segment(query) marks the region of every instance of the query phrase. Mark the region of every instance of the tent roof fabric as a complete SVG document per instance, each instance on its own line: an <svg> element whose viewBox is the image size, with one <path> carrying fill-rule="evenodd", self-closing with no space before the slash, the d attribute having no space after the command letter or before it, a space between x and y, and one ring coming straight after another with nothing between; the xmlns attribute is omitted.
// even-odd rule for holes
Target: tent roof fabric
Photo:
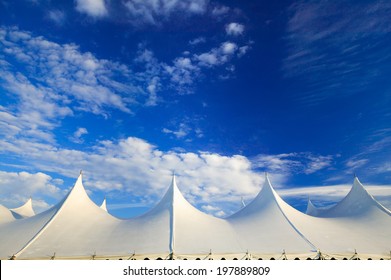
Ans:
<svg viewBox="0 0 391 280"><path fill-rule="evenodd" d="M15 218L12 213L9 209L0 204L0 224L10 222L15 220Z"/></svg>
<svg viewBox="0 0 391 280"><path fill-rule="evenodd" d="M10 209L10 210L16 218L24 218L31 217L35 215L35 213L32 206L32 200L30 197L25 204L17 208Z"/></svg>
<svg viewBox="0 0 391 280"><path fill-rule="evenodd" d="M231 216L225 219L214 217L200 211L190 204L180 192L174 175L168 189L158 204L146 213L138 217L124 220L116 218L107 212L105 199L100 207L90 200L82 183L81 173L73 188L63 200L53 207L42 213L21 219L15 219L10 210L0 205L0 259L43 259L58 258L62 259L135 258L198 258L202 259L215 258L270 258L283 259L288 257L317 258L323 254L338 257L352 257L357 253L375 258L389 258L391 229L391 219L389 211L368 194L356 177L351 191L340 203L326 211L321 211L320 217L311 216L298 211L289 205L276 193L267 177L261 190L253 201ZM30 207L25 205L16 209L23 214L31 214Z"/></svg>
<svg viewBox="0 0 391 280"><path fill-rule="evenodd" d="M308 206L307 213L313 216L324 217L345 217L349 216L351 217L364 215L369 212L373 211L378 212L379 210L390 216L391 216L391 211L389 210L378 202L377 202L375 198L367 192L357 177L355 177L354 180L353 185L351 189L344 199L334 206L330 208L316 208L311 202L311 206Z"/></svg>

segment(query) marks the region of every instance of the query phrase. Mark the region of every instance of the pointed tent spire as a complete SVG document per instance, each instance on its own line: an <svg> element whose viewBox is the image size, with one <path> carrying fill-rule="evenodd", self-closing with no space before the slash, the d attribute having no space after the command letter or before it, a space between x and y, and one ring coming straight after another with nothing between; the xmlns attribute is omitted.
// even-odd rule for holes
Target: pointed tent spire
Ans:
<svg viewBox="0 0 391 280"><path fill-rule="evenodd" d="M100 207L102 209L107 212L108 212L106 202L106 196L105 196L103 201Z"/></svg>
<svg viewBox="0 0 391 280"><path fill-rule="evenodd" d="M176 176L175 171L172 171L172 182L171 183L173 188L174 186L177 187L176 184Z"/></svg>
<svg viewBox="0 0 391 280"><path fill-rule="evenodd" d="M83 208L88 204L96 206L96 204L90 200L86 192L82 183L82 172L80 172L76 182L65 198L59 203L54 207L55 211L53 215L50 218L43 226L15 255L17 257L20 255L40 237L50 226L56 219L62 211L67 211L64 209L68 209L68 211L73 211L82 205Z"/></svg>
<svg viewBox="0 0 391 280"><path fill-rule="evenodd" d="M309 196L308 197L307 207L305 213L312 216L319 216L319 214L326 210L323 208L319 208L314 205Z"/></svg>
<svg viewBox="0 0 391 280"><path fill-rule="evenodd" d="M26 203L19 207L11 209L10 210L16 218L24 218L31 217L35 215L35 213L32 206L32 200L31 195L30 197L26 202Z"/></svg>
<svg viewBox="0 0 391 280"><path fill-rule="evenodd" d="M349 192L342 200L332 207L317 212L314 216L323 217L335 217L356 216L363 215L372 208L375 207L379 209L389 215L391 215L391 211L382 205L370 194L369 194L360 181L356 175L354 178L353 184Z"/></svg>
<svg viewBox="0 0 391 280"><path fill-rule="evenodd" d="M283 200L274 190L267 174L265 171L265 178L263 186L257 196L246 206L231 216L227 218L230 222L237 226L243 236L247 239L250 244L258 246L257 250L276 250L281 244L285 244L285 250L288 246L290 250L307 250L309 251L317 249L291 221L287 214L297 211L298 214L300 212L293 208L285 202ZM263 233L274 237L274 241L269 244L258 244L258 235L250 232L254 232L254 230L248 231L248 229L253 229L255 228L262 229ZM270 213L273 213L273 218L270 219Z"/></svg>

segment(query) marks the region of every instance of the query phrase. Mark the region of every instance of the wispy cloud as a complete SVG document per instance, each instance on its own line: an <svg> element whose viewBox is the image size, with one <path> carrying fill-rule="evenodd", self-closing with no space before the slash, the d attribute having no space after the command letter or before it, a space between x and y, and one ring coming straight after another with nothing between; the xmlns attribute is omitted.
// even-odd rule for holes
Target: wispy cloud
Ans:
<svg viewBox="0 0 391 280"><path fill-rule="evenodd" d="M60 10L55 9L53 10L49 10L47 13L47 18L53 22L57 25L60 26L64 25L64 24L66 20L66 16L65 12Z"/></svg>
<svg viewBox="0 0 391 280"><path fill-rule="evenodd" d="M163 128L162 131L163 133L175 136L178 139L186 139L184 140L190 142L192 137L201 138L204 136L202 129L198 126L199 119L197 117L193 117L195 118L191 120L187 118L186 118L181 122L178 124L175 122L169 125L170 128Z"/></svg>
<svg viewBox="0 0 391 280"><path fill-rule="evenodd" d="M219 47L213 48L207 52L185 56L179 56L170 62L162 62L157 59L152 51L141 44L133 63L141 71L133 72L130 66L113 61L98 58L89 52L82 52L78 46L73 44L59 44L15 27L0 27L0 44L2 45L0 61L0 85L9 97L15 99L16 103L11 106L2 106L0 114L0 134L7 138L18 137L28 137L48 142L55 142L55 136L52 130L61 125L62 119L72 116L77 112L88 112L108 118L113 109L131 114L136 106L156 106L160 102L164 100L159 94L162 90L173 89L179 94L192 93L196 85L202 77L204 72L213 68L221 67L222 72L228 71L232 72L234 59L240 57L245 46L239 47L236 43L228 41L221 43Z"/></svg>
<svg viewBox="0 0 391 280"><path fill-rule="evenodd" d="M193 46L201 44L206 42L206 38L204 37L198 37L189 41L189 44Z"/></svg>
<svg viewBox="0 0 391 280"><path fill-rule="evenodd" d="M317 103L329 98L335 98L351 95L375 85L384 71L379 69L385 69L391 60L387 41L389 38L391 22L389 15L391 11L391 5L388 1L362 2L352 5L346 1L331 2L325 1L310 2L306 1L299 1L291 6L287 13L291 15L287 25L286 40L288 53L283 62L283 71L286 77L301 81L306 85L306 89L300 96L302 102L312 104ZM377 43L368 44L369 41Z"/></svg>
<svg viewBox="0 0 391 280"><path fill-rule="evenodd" d="M220 17L227 15L231 10L232 9L228 7L220 4L217 4L212 8L211 13L212 15L219 18Z"/></svg>
<svg viewBox="0 0 391 280"><path fill-rule="evenodd" d="M190 131L190 129L186 124L182 123L179 125L179 129L174 131L175 130L166 129L168 128L163 128L162 132L167 134L171 134L175 135L176 138L182 138L186 136L187 136Z"/></svg>
<svg viewBox="0 0 391 280"><path fill-rule="evenodd" d="M269 155L261 154L257 156L252 159L253 165L257 168L261 169L268 172L278 173L282 173L288 175L292 173L296 173L311 174L323 169L330 167L333 163L334 157L330 155L325 156L319 155L314 155L310 153L306 153L289 153L285 154Z"/></svg>
<svg viewBox="0 0 391 280"><path fill-rule="evenodd" d="M299 201L299 205L305 205L309 197L314 204L319 207L324 207L333 205L339 202L347 195L351 188L353 184L344 184L340 185L314 186L303 187L284 189L279 189L278 192L282 197L288 201ZM381 185L369 184L364 186L367 191L379 202L387 208L391 209L391 185Z"/></svg>
<svg viewBox="0 0 391 280"><path fill-rule="evenodd" d="M235 68L233 64L235 60L245 55L250 48L250 42L248 45L238 46L236 42L226 41L221 43L218 47L213 48L208 51L200 53L195 53L193 54L189 53L185 56L175 58L171 64L161 64L165 71L170 77L172 84L178 92L185 94L193 92L193 86L195 82L201 79L205 71L209 71L217 68L220 72L219 76L229 76Z"/></svg>
<svg viewBox="0 0 391 280"><path fill-rule="evenodd" d="M0 42L4 47L3 51L8 61L14 66L1 67L4 85L11 93L19 95L27 95L21 87L37 91L33 96L42 95L41 102L35 102L41 104L46 104L50 101L61 101L73 109L87 111L97 114L105 114L105 108L115 108L128 113L131 111L130 107L137 99L143 98L142 93L146 91L141 87L128 67L116 62L97 58L91 53L80 51L78 46L71 44L58 44L47 40L42 37L34 37L30 32L20 31L16 28L1 28ZM25 74L17 73L16 66Z"/></svg>
<svg viewBox="0 0 391 280"><path fill-rule="evenodd" d="M368 133L368 134L359 148L358 152L349 158L344 162L345 173L350 175L356 173L361 176L365 175L368 176L372 174L372 176L379 176L379 174L383 174L391 170L389 162L391 142L390 129L377 129Z"/></svg>
<svg viewBox="0 0 391 280"><path fill-rule="evenodd" d="M157 1L153 0L128 0L124 1L124 5L127 10L129 14L129 20L137 25L144 24L159 25L161 21L165 21L169 19L173 14L184 16L189 16L203 14L207 11L209 0L161 0Z"/></svg>

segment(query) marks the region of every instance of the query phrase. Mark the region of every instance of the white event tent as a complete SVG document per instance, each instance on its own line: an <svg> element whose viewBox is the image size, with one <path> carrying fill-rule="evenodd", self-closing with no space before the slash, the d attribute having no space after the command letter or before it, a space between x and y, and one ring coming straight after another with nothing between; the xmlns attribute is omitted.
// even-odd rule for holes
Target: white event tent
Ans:
<svg viewBox="0 0 391 280"><path fill-rule="evenodd" d="M389 259L391 247L391 213L367 193L356 177L351 191L342 201L332 208L326 210L310 205L307 215L286 204L275 191L267 177L262 189L253 201L231 216L224 219L208 215L193 207L182 195L173 176L170 187L159 203L148 212L138 217L129 219L118 219L107 212L105 199L100 207L90 200L82 184L82 173L73 188L63 200L45 212L35 215L31 206L31 199L23 206L10 210L0 205L0 259L188 259L278 259L309 258L313 259L332 258L364 258Z"/></svg>

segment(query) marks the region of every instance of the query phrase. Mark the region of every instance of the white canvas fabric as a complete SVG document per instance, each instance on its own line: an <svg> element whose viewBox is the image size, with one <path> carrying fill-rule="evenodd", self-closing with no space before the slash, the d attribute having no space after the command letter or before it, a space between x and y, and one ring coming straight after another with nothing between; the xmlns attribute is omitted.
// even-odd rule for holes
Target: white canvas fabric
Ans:
<svg viewBox="0 0 391 280"><path fill-rule="evenodd" d="M280 255L284 252L292 254L312 254L316 252L316 248L291 222L285 212L288 207L292 212L297 211L297 214L302 214L285 203L273 189L268 177L267 176L264 185L262 189L253 201L238 212L227 219L233 226L237 232L239 238L245 248L253 254L260 255L264 254L273 255Z"/></svg>
<svg viewBox="0 0 391 280"><path fill-rule="evenodd" d="M225 219L217 218L206 214L193 207L182 195L173 176L170 186L158 204L145 214L131 219L118 219L107 212L105 201L100 207L90 200L82 184L81 173L74 186L67 196L55 206L45 212L21 219L15 219L10 210L0 205L0 259L54 259L142 259L147 258L206 259L221 258L232 259L277 258L311 257L322 258L326 257L347 258L355 257L389 258L390 251L391 223L390 213L365 191L363 187L356 177L351 191L339 204L316 217L299 212L282 200L274 190L268 178L261 190L254 200L233 215ZM31 206L21 206L26 211Z"/></svg>
<svg viewBox="0 0 391 280"><path fill-rule="evenodd" d="M10 210L16 218L24 218L31 217L35 215L35 213L32 206L32 200L30 197L25 204L19 207L11 209Z"/></svg>
<svg viewBox="0 0 391 280"><path fill-rule="evenodd" d="M0 224L1 224L16 220L15 219L14 216L13 216L11 211L7 208L0 204Z"/></svg>
<svg viewBox="0 0 391 280"><path fill-rule="evenodd" d="M352 256L356 253L362 256L366 256L370 257L376 255L385 258L390 258L391 238L391 218L388 210L375 200L364 188L356 177L351 190L343 200L332 208L319 210L315 213L320 217L314 217L307 215L299 215L291 213L287 214L291 221L302 231L305 236L315 244L320 251L330 255L341 256Z"/></svg>

